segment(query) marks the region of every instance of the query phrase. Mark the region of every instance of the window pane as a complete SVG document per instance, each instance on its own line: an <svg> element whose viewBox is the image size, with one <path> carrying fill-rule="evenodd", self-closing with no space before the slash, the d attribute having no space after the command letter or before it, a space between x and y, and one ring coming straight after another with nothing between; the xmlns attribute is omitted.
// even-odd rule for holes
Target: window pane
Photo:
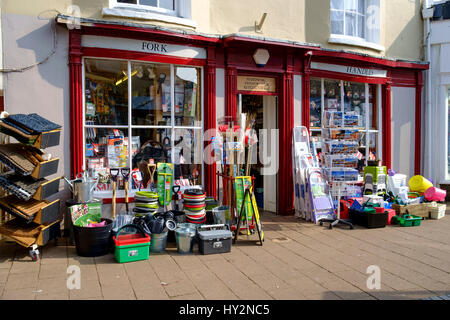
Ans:
<svg viewBox="0 0 450 320"><path fill-rule="evenodd" d="M150 179L150 175L147 164L152 163L156 164L159 162L164 162L171 163L171 158L170 154L171 146L171 129L132 129L132 169L138 168L141 173L143 178L144 188L146 187ZM156 184L156 173L154 176L154 181Z"/></svg>
<svg viewBox="0 0 450 320"><path fill-rule="evenodd" d="M201 79L200 68L184 67L175 67L175 126L192 126L201 127Z"/></svg>
<svg viewBox="0 0 450 320"><path fill-rule="evenodd" d="M347 13L346 12L345 19L346 19L345 26L345 34L349 36L357 36L357 29L356 25L357 21L357 17L355 14Z"/></svg>
<svg viewBox="0 0 450 320"><path fill-rule="evenodd" d="M358 16L358 37L363 38L364 40L365 36L365 17L363 16Z"/></svg>
<svg viewBox="0 0 450 320"><path fill-rule="evenodd" d="M94 59L85 59L85 109L86 121L96 125L128 125L128 108L127 63L122 61Z"/></svg>
<svg viewBox="0 0 450 320"><path fill-rule="evenodd" d="M113 129L95 128L86 128L85 132L86 140L85 150L86 154L86 166L87 170L91 170L96 178L99 174L105 177L109 176L109 168L122 168L129 167L128 158L128 129L117 129L116 133ZM97 190L109 190L109 180L104 183L100 183Z"/></svg>
<svg viewBox="0 0 450 320"><path fill-rule="evenodd" d="M162 8L170 10L174 10L174 0L160 0L159 3L159 7Z"/></svg>
<svg viewBox="0 0 450 320"><path fill-rule="evenodd" d="M361 14L365 14L365 0L359 0L358 7L358 12Z"/></svg>
<svg viewBox="0 0 450 320"><path fill-rule="evenodd" d="M162 125L167 126L171 125L171 98L170 75L170 66L166 65L151 64L145 63L132 63L131 68L133 77L132 78L132 125Z"/></svg>
<svg viewBox="0 0 450 320"><path fill-rule="evenodd" d="M144 5L152 6L157 7L158 5L157 0L139 0L139 4Z"/></svg>
<svg viewBox="0 0 450 320"><path fill-rule="evenodd" d="M346 11L357 12L358 10L358 0L345 0L345 6Z"/></svg>
<svg viewBox="0 0 450 320"><path fill-rule="evenodd" d="M203 159L202 148L202 130L186 129L175 129L175 134L174 161L175 179L177 180L181 178L191 180L195 185L201 184L202 174L202 163Z"/></svg>
<svg viewBox="0 0 450 320"><path fill-rule="evenodd" d="M352 112L359 115L359 127L364 128L365 126L365 84L361 83L344 82L344 98L345 112Z"/></svg>
<svg viewBox="0 0 450 320"><path fill-rule="evenodd" d="M369 135L369 159L367 160L382 160L378 158L377 149L377 141L378 133L376 132L370 132Z"/></svg>
<svg viewBox="0 0 450 320"><path fill-rule="evenodd" d="M117 0L118 3L126 3L133 4L137 4L137 0Z"/></svg>
<svg viewBox="0 0 450 320"><path fill-rule="evenodd" d="M332 11L333 9L338 10L344 10L344 0L331 0L331 7Z"/></svg>
<svg viewBox="0 0 450 320"><path fill-rule="evenodd" d="M344 34L344 12L335 11L331 11L331 33L334 34Z"/></svg>
<svg viewBox="0 0 450 320"><path fill-rule="evenodd" d="M311 79L310 86L310 127L315 128L320 128L321 126L321 80L319 79Z"/></svg>
<svg viewBox="0 0 450 320"><path fill-rule="evenodd" d="M369 128L373 130L377 130L378 128L378 113L376 97L377 88L376 85L369 85L369 112L370 126Z"/></svg>
<svg viewBox="0 0 450 320"><path fill-rule="evenodd" d="M341 111L341 106L340 85L340 81L338 80L325 80L324 83L324 108L325 110L334 111Z"/></svg>

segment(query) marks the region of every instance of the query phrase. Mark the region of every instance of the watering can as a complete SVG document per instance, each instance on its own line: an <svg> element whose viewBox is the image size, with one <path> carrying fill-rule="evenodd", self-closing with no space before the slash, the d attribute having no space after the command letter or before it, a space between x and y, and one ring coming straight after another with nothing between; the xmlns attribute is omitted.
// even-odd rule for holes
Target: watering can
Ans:
<svg viewBox="0 0 450 320"><path fill-rule="evenodd" d="M65 181L68 183L73 194L73 199L78 203L87 203L93 200L93 192L98 183L98 178L96 179L88 176L87 172L79 173L74 180L69 180L64 177Z"/></svg>

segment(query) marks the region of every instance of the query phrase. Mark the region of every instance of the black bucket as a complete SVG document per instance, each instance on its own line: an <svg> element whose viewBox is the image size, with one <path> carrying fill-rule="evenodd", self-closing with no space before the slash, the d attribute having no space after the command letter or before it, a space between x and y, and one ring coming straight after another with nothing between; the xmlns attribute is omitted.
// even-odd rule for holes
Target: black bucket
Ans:
<svg viewBox="0 0 450 320"><path fill-rule="evenodd" d="M101 221L106 221L106 225L102 227L97 227L91 228L87 227L73 226L74 232L74 236L77 254L83 257L94 257L106 255L110 252L112 233L111 235L112 225L112 220L102 218Z"/></svg>

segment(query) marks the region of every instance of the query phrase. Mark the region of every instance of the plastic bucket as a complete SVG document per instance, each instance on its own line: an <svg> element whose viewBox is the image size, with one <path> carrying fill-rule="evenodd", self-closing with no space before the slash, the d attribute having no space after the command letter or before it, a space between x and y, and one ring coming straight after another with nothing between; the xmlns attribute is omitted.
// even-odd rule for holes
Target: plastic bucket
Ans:
<svg viewBox="0 0 450 320"><path fill-rule="evenodd" d="M425 193L429 188L433 187L433 184L428 180L422 176L418 175L416 175L409 180L410 191L412 192L416 192Z"/></svg>
<svg viewBox="0 0 450 320"><path fill-rule="evenodd" d="M447 194L446 190L444 190L434 187L430 187L425 193L425 199L428 201L434 201L441 202L445 201L445 199Z"/></svg>
<svg viewBox="0 0 450 320"><path fill-rule="evenodd" d="M102 219L102 221L106 221L106 225L102 227L98 227L92 228L87 227L73 226L76 249L78 255L84 257L95 257L105 255L109 253L112 242L112 236L111 232L113 224L111 219Z"/></svg>
<svg viewBox="0 0 450 320"><path fill-rule="evenodd" d="M155 253L160 253L165 251L168 237L168 232L163 232L165 233L155 234L153 233L151 236L150 248L150 252Z"/></svg>
<svg viewBox="0 0 450 320"><path fill-rule="evenodd" d="M226 224L230 226L231 226L231 211L229 206L222 206L215 208L212 210L214 219L214 224Z"/></svg>
<svg viewBox="0 0 450 320"><path fill-rule="evenodd" d="M191 254L193 251L196 233L196 229L192 228L179 228L174 232L176 233L176 237L177 249L180 254Z"/></svg>

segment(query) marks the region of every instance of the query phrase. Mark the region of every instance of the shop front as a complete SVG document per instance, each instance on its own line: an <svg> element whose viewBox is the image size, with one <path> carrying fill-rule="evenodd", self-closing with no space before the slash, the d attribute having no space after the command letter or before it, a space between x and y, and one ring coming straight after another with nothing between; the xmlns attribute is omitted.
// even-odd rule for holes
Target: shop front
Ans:
<svg viewBox="0 0 450 320"><path fill-rule="evenodd" d="M131 196L151 179L150 163L166 162L174 165L174 180L180 185L201 186L209 196L222 200L221 167L219 162L210 161L214 156L208 147L222 117L238 119L244 114L258 134L258 142L251 156L251 164L242 172L253 175L259 208L285 215L294 214L294 193L292 179L292 134L294 126L307 126L320 153L322 116L329 110L351 112L359 116L358 128L359 158L362 167L369 160L379 160L389 168L411 175L421 172L422 71L428 67L424 64L388 60L349 53L325 50L313 45L253 38L236 35L218 37L163 31L157 29L98 23L83 25L81 30L71 30L69 47L71 96L71 172L73 177L84 170L90 170L100 177L106 176L110 168L125 168L118 173L118 185L126 178L127 168L131 176ZM100 180L95 196L107 203L111 200L111 180ZM117 202L123 201L124 193L119 186Z"/></svg>
<svg viewBox="0 0 450 320"><path fill-rule="evenodd" d="M427 66L420 63L397 62L358 55L332 51L321 50L313 53L304 81L304 104L308 103L309 107L304 114L303 122L308 126L319 153L321 149L323 118L329 111L355 114L358 118L357 128L359 132L358 139L359 148L358 157L360 163L359 167L367 165L367 161L379 161L387 167L406 174L410 177L421 172L422 87L422 71Z"/></svg>
<svg viewBox="0 0 450 320"><path fill-rule="evenodd" d="M124 181L130 178L130 196L132 200L135 191L155 182L156 176L152 176L152 165L160 162L173 163L173 179L181 185L205 185L205 166L203 160L203 133L208 127L204 119L210 117L204 106L204 98L209 86L205 81L205 70L207 59L206 41L166 35L156 32L150 37L142 30L117 30L112 25L96 26L70 31L71 119L72 144L71 165L72 178L82 171L88 171L100 179L93 196L103 199L103 203L111 202L111 178L118 184L117 202L124 201Z"/></svg>

